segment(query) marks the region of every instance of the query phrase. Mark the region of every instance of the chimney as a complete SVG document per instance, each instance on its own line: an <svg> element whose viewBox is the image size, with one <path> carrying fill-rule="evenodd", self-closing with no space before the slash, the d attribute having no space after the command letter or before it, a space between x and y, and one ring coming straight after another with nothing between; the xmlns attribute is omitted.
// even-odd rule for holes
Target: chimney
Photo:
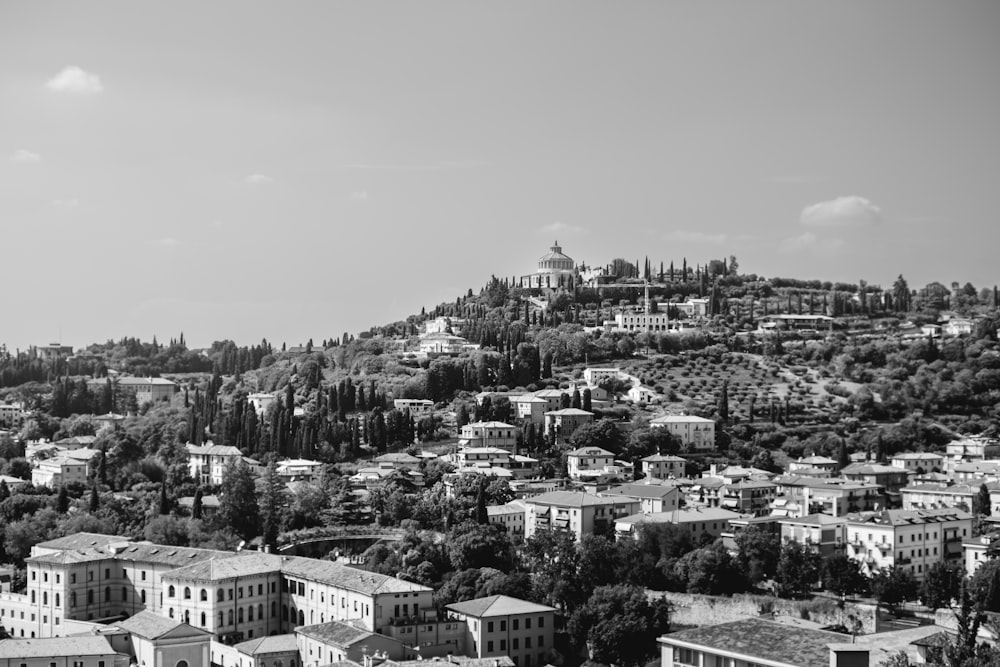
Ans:
<svg viewBox="0 0 1000 667"><path fill-rule="evenodd" d="M830 652L830 667L868 667L869 663L869 649L853 643L837 643L828 645Z"/></svg>

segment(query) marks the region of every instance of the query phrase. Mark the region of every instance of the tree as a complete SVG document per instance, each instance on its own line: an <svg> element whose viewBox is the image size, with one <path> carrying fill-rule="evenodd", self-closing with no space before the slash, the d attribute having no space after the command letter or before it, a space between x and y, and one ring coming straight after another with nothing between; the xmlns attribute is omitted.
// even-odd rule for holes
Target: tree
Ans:
<svg viewBox="0 0 1000 667"><path fill-rule="evenodd" d="M990 493L987 486L984 482L979 488L978 492L974 500L974 513L987 517L991 515L991 510Z"/></svg>
<svg viewBox="0 0 1000 667"><path fill-rule="evenodd" d="M942 652L943 663L948 667L988 667L1000 664L1000 650L986 643L978 644L978 633L984 617L981 605L977 603L968 587L962 586L959 595L959 609L956 615L957 633L944 644Z"/></svg>
<svg viewBox="0 0 1000 667"><path fill-rule="evenodd" d="M643 665L657 653L656 638L669 629L669 607L664 599L650 602L643 588L636 586L610 585L597 588L589 598L570 618L568 630L577 646L587 646L592 661L629 667Z"/></svg>
<svg viewBox="0 0 1000 667"><path fill-rule="evenodd" d="M171 504L167 492L167 485L165 482L160 484L160 489L158 509L158 515L170 515Z"/></svg>
<svg viewBox="0 0 1000 667"><path fill-rule="evenodd" d="M89 510L91 514L96 513L100 506L100 500L96 484L91 487L89 503Z"/></svg>
<svg viewBox="0 0 1000 667"><path fill-rule="evenodd" d="M864 576L861 572L857 562L839 551L823 560L822 569L822 580L824 589L844 597L865 590L866 584Z"/></svg>
<svg viewBox="0 0 1000 667"><path fill-rule="evenodd" d="M917 582L910 572L901 568L888 567L877 571L870 579L871 590L875 598L891 612L894 612L898 605L904 601L914 599L917 594Z"/></svg>
<svg viewBox="0 0 1000 667"><path fill-rule="evenodd" d="M719 418L723 423L728 423L729 417L728 383L728 380L723 380L718 401L718 412Z"/></svg>
<svg viewBox="0 0 1000 667"><path fill-rule="evenodd" d="M203 508L203 493L201 488L198 488L195 493L192 504L192 508L191 515L193 519L199 520L202 518Z"/></svg>
<svg viewBox="0 0 1000 667"><path fill-rule="evenodd" d="M56 503L56 511L60 514L67 514L69 507L69 499L67 490L65 485L60 485Z"/></svg>
<svg viewBox="0 0 1000 667"><path fill-rule="evenodd" d="M679 559L674 566L674 572L679 580L687 582L687 592L711 595L730 595L746 590L746 581L737 562L723 545L720 540L713 544L690 552Z"/></svg>
<svg viewBox="0 0 1000 667"><path fill-rule="evenodd" d="M494 524L480 525L474 522L466 522L455 527L448 540L448 552L451 565L458 570L479 567L491 567L501 570L509 570L513 561L512 546L504 527Z"/></svg>
<svg viewBox="0 0 1000 667"><path fill-rule="evenodd" d="M260 517L253 474L246 462L241 459L237 462L230 462L224 471L220 493L219 516L221 521L243 539L248 541L257 535L260 527Z"/></svg>
<svg viewBox="0 0 1000 667"><path fill-rule="evenodd" d="M272 459L265 472L261 492L258 504L260 514L263 543L274 551L277 547L277 538L282 525L282 511L285 504L285 485L277 473L277 462ZM321 508L316 511L310 512L318 525Z"/></svg>
<svg viewBox="0 0 1000 667"><path fill-rule="evenodd" d="M807 596L820 579L820 566L821 560L818 553L807 547L797 542L788 542L782 547L778 563L777 574L778 593L783 597L801 598Z"/></svg>
<svg viewBox="0 0 1000 667"><path fill-rule="evenodd" d="M775 576L781 549L781 542L779 536L764 527L751 525L739 533L736 539L738 552L737 559L748 581L751 585Z"/></svg>
<svg viewBox="0 0 1000 667"><path fill-rule="evenodd" d="M907 282L900 273L893 285L892 292L892 296L895 308L899 312L908 312L910 309L910 291Z"/></svg>
<svg viewBox="0 0 1000 667"><path fill-rule="evenodd" d="M939 561L928 567L924 577L919 586L919 594L923 604L933 609L949 607L953 599L959 598L965 577L964 568L960 562L951 562Z"/></svg>

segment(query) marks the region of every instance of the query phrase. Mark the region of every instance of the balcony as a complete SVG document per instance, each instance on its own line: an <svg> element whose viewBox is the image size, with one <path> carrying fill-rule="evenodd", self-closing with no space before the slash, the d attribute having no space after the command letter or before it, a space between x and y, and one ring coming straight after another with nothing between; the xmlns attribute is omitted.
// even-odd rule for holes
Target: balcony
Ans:
<svg viewBox="0 0 1000 667"><path fill-rule="evenodd" d="M911 558L907 557L899 557L894 560L894 564L899 565L907 565L912 562Z"/></svg>

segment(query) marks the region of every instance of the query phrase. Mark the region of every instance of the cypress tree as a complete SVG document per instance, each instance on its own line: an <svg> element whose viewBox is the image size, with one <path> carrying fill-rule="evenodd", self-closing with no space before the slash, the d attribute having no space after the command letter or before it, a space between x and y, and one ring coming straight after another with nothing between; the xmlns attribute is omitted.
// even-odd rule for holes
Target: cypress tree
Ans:
<svg viewBox="0 0 1000 667"><path fill-rule="evenodd" d="M56 505L56 511L61 514L67 513L69 508L69 502L68 493L65 485L61 485L58 493Z"/></svg>
<svg viewBox="0 0 1000 667"><path fill-rule="evenodd" d="M161 485L159 501L159 515L170 515L170 501L167 493L166 482L162 482Z"/></svg>
<svg viewBox="0 0 1000 667"><path fill-rule="evenodd" d="M203 493L201 488L197 488L192 505L192 519L201 519L203 511Z"/></svg>
<svg viewBox="0 0 1000 667"><path fill-rule="evenodd" d="M100 501L98 491L96 485L91 487L91 491L89 503L89 510L91 514L96 513L99 509L100 505Z"/></svg>

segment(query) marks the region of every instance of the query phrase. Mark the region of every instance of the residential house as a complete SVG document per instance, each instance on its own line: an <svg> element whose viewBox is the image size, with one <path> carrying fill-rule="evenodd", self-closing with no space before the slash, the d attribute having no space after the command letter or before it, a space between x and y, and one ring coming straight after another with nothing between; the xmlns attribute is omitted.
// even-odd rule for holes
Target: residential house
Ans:
<svg viewBox="0 0 1000 667"><path fill-rule="evenodd" d="M906 568L918 581L922 579L931 565L948 560L956 560L962 558L962 540L972 535L973 517L967 512L955 509L917 510L902 510L898 509L850 516L846 520L846 555L860 564L862 572L868 575L886 567Z"/></svg>
<svg viewBox="0 0 1000 667"><path fill-rule="evenodd" d="M203 445L186 444L190 476L203 485L221 485L227 466L237 463L242 460L252 465L256 473L259 466L256 461L246 458L238 448L232 446L216 445L210 442Z"/></svg>
<svg viewBox="0 0 1000 667"><path fill-rule="evenodd" d="M544 427L546 432L554 431L557 437L563 440L568 439L579 427L592 422L594 416L592 412L576 408L566 408L558 410L550 411L544 414Z"/></svg>
<svg viewBox="0 0 1000 667"><path fill-rule="evenodd" d="M994 459L1000 457L1000 441L992 438L977 436L970 436L946 443L946 456L954 462L963 461L979 461L987 459Z"/></svg>
<svg viewBox="0 0 1000 667"><path fill-rule="evenodd" d="M481 421L468 424L462 427L459 442L459 447L494 447L504 449L512 453L516 451L518 429L514 426L500 421Z"/></svg>
<svg viewBox="0 0 1000 667"><path fill-rule="evenodd" d="M684 477L687 460L681 457L669 455L656 454L642 458L642 471L645 477L649 479L669 479Z"/></svg>
<svg viewBox="0 0 1000 667"><path fill-rule="evenodd" d="M902 509L920 509L957 508L972 512L974 499L979 492L979 485L959 483L922 483L909 485L900 490Z"/></svg>
<svg viewBox="0 0 1000 667"><path fill-rule="evenodd" d="M128 634L130 643L130 655L134 658L137 665L177 665L182 663L192 666L209 664L210 657L211 634L205 631L174 619L166 618L151 611L143 610L113 625Z"/></svg>
<svg viewBox="0 0 1000 667"><path fill-rule="evenodd" d="M679 507L681 494L677 486L669 484L662 485L652 484L629 483L616 486L600 492L598 495L605 497L614 498L618 497L629 498L639 501L641 512L650 513L671 512Z"/></svg>
<svg viewBox="0 0 1000 667"><path fill-rule="evenodd" d="M882 486L890 496L897 495L900 489L908 484L910 473L902 468L871 463L853 463L840 470L841 476L849 480Z"/></svg>
<svg viewBox="0 0 1000 667"><path fill-rule="evenodd" d="M583 370L583 375L585 382L589 385L598 385L603 381L609 379L613 380L618 379L621 372L619 368L615 367L589 367Z"/></svg>
<svg viewBox="0 0 1000 667"><path fill-rule="evenodd" d="M962 540L963 558L966 574L971 577L980 566L988 560L996 559L1000 554L1000 532L993 531L987 534L976 536L971 536Z"/></svg>
<svg viewBox="0 0 1000 667"><path fill-rule="evenodd" d="M265 393L260 392L256 393L252 393L247 396L248 403L254 410L259 417L265 414L265 413L272 403L273 404L277 397L271 393Z"/></svg>
<svg viewBox="0 0 1000 667"><path fill-rule="evenodd" d="M846 521L845 517L836 517L824 514L811 514L806 516L783 518L779 519L780 533L783 542L795 542L805 546L819 553L822 558L828 558L844 548L844 540Z"/></svg>
<svg viewBox="0 0 1000 667"><path fill-rule="evenodd" d="M526 507L525 524L525 537L529 538L537 532L545 530L559 530L571 532L578 540L584 535L598 533L609 533L613 530L615 521L619 518L633 514L639 511L641 504L638 500L626 497L612 498L574 491L554 491L523 499Z"/></svg>
<svg viewBox="0 0 1000 667"><path fill-rule="evenodd" d="M570 478L578 480L593 473L604 473L608 467L614 465L614 455L610 452L599 447L586 447L573 450L566 454L567 470Z"/></svg>
<svg viewBox="0 0 1000 667"><path fill-rule="evenodd" d="M721 507L743 514L747 514L755 516L764 516L770 514L772 502L775 498L778 486L770 482L747 479L727 484L721 490Z"/></svg>
<svg viewBox="0 0 1000 667"><path fill-rule="evenodd" d="M791 517L800 517L818 513L838 517L851 513L881 510L886 508L886 497L884 488L879 485L862 482L854 482L841 478L819 479L806 476L789 475L775 478L774 482L777 486L777 494L772 505L772 514L776 516Z"/></svg>
<svg viewBox="0 0 1000 667"><path fill-rule="evenodd" d="M701 451L710 450L716 448L715 437L716 424L713 420L687 415L666 415L650 420L650 426L656 428L664 428L673 435L679 438L685 447L695 451Z"/></svg>
<svg viewBox="0 0 1000 667"><path fill-rule="evenodd" d="M502 526L510 538L516 536L522 538L525 536L525 522L526 508L525 503L521 500L515 499L503 505L488 506L487 511L489 523Z"/></svg>
<svg viewBox="0 0 1000 667"><path fill-rule="evenodd" d="M24 404L19 402L11 403L4 402L0 404L0 428L11 429L19 429L23 424L24 420L28 413L24 409Z"/></svg>
<svg viewBox="0 0 1000 667"><path fill-rule="evenodd" d="M21 638L0 640L0 667L71 667L129 667L129 656L116 652L105 637L95 636L77 636L79 637Z"/></svg>
<svg viewBox="0 0 1000 667"><path fill-rule="evenodd" d="M804 471L819 470L829 474L835 473L838 463L836 460L827 457L819 456L808 456L810 457L800 458L796 461L789 462L787 469L789 473L796 473L800 471Z"/></svg>
<svg viewBox="0 0 1000 667"><path fill-rule="evenodd" d="M676 525L687 530L696 544L706 535L714 539L731 530L731 521L742 517L738 513L728 510L716 508L696 508L692 509L681 509L668 512L634 514L620 518L615 523L615 531L617 536L636 536L643 526L668 523Z"/></svg>
<svg viewBox="0 0 1000 667"><path fill-rule="evenodd" d="M416 416L430 414L434 408L434 402L428 399L405 399L402 398L393 400L394 408L400 411L404 411L408 410L412 416Z"/></svg>
<svg viewBox="0 0 1000 667"><path fill-rule="evenodd" d="M177 390L177 384L165 378L119 377L116 382L118 389L133 392L139 405L171 399Z"/></svg>
<svg viewBox="0 0 1000 667"><path fill-rule="evenodd" d="M322 462L305 459L285 459L277 463L276 470L277 476L287 483L297 481L314 482L318 482L323 474L325 466Z"/></svg>
<svg viewBox="0 0 1000 667"><path fill-rule="evenodd" d="M55 457L38 461L36 466L32 471L32 483L37 486L43 486L54 489L67 484L87 484L87 471L88 465L86 461L81 461L63 454Z"/></svg>
<svg viewBox="0 0 1000 667"><path fill-rule="evenodd" d="M929 452L908 452L894 455L890 460L891 466L903 469L918 474L942 470L944 467L945 457L941 455Z"/></svg>
<svg viewBox="0 0 1000 667"><path fill-rule="evenodd" d="M553 636L555 620L555 608L503 595L497 595L446 605L447 614L450 619L464 622L467 629L466 645L468 654L481 658L509 656L518 667L542 667L549 663L550 652L553 646Z"/></svg>
<svg viewBox="0 0 1000 667"><path fill-rule="evenodd" d="M531 394L525 394L510 398L510 403L514 412L514 418L520 422L530 422L538 425L542 425L544 421L544 413L550 409L549 402L545 398Z"/></svg>

